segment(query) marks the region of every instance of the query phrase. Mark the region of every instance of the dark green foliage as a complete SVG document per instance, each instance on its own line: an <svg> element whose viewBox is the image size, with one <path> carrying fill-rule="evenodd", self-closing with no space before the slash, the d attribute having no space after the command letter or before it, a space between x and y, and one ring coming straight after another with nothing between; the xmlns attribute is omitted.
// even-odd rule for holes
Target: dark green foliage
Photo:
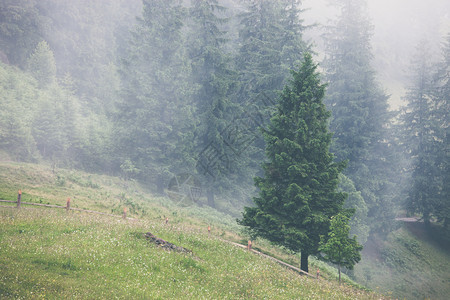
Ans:
<svg viewBox="0 0 450 300"><path fill-rule="evenodd" d="M319 249L324 255L325 260L338 265L339 277L339 284L341 281L341 266L345 267L351 270L361 259L360 251L364 248L358 243L355 235L353 238L349 238L350 227L349 224L349 218L341 213L331 218L330 231L327 237L323 236L322 235Z"/></svg>
<svg viewBox="0 0 450 300"><path fill-rule="evenodd" d="M251 178L262 174L260 163L265 160L263 150L267 147L259 128L266 128L271 115L276 111L274 101L287 80L289 70L297 66L309 46L301 39L305 30L302 19L301 2L296 0L235 2L231 1L159 1L121 0L113 1L5 0L0 2L0 59L2 63L0 73L0 149L8 158L22 160L44 160L60 166L77 167L96 172L120 173L127 179L136 178L156 186L160 193L175 174L195 173L207 191L210 205L214 207L214 195L229 196L238 210L244 197L251 199L254 188ZM388 227L395 214L394 193L401 195L393 186L398 183L395 159L400 151L395 144L386 103L387 97L377 84L371 66L371 26L364 14L364 5L355 5L356 1L340 0L341 18L329 33L325 64L329 86L326 102L332 111L331 131L335 132L333 149L338 161L348 160L347 179L341 180L341 190L350 194L344 208L357 208L350 224L363 242L369 223L372 230ZM447 44L437 73L430 69L431 87L426 93L430 108L421 116L429 121L427 155L413 177L418 187L410 192L430 193L428 215L448 225L448 131L449 60ZM408 197L410 211L422 213L423 204ZM416 142L404 140L404 144L416 147ZM417 158L412 148L404 152ZM306 171L290 169L295 174Z"/></svg>
<svg viewBox="0 0 450 300"><path fill-rule="evenodd" d="M242 218L239 222L252 230L256 236L264 237L277 244L282 245L294 251L301 251L302 257L302 269L308 272L307 257L318 252L320 235L327 235L329 227L330 218L343 210L343 205L346 195L336 191L338 184L338 175L344 169L344 164L334 162L334 156L328 151L331 140L331 134L328 130L327 121L330 115L322 102L326 86L320 83L319 75L316 70L317 66L313 62L310 54L305 54L305 60L299 70L292 72L293 78L289 85L285 86L277 106L277 111L271 121L268 129L264 134L267 145L266 152L268 162L263 165L264 177L256 177L255 182L260 191L259 196L254 198L255 207L246 207Z"/></svg>
<svg viewBox="0 0 450 300"><path fill-rule="evenodd" d="M299 65L306 47L302 39L303 29L298 1L246 1L242 11L236 18L239 22L235 61L238 74L239 85L233 96L238 113L236 122L242 135L240 138L249 142L235 152L239 153L239 181L247 190L252 191L250 179L261 172L260 164L264 157L265 143L260 129L266 127L274 110L274 104L279 93L289 78L289 70Z"/></svg>
<svg viewBox="0 0 450 300"><path fill-rule="evenodd" d="M115 134L117 138L117 167L121 165L126 177L134 174L140 179L155 183L160 194L171 177L178 172L187 171L193 166L192 147L194 125L192 104L190 103L194 89L189 79L191 71L187 58L182 35L184 12L178 1L149 1L144 3L143 16L134 32L128 52L128 56L124 59L121 72L122 78L122 98L117 105L118 110L115 116ZM125 169L127 164L137 170L131 173Z"/></svg>
<svg viewBox="0 0 450 300"><path fill-rule="evenodd" d="M255 105L261 106L266 97L275 101L278 92L283 87L289 74L289 70L298 66L302 58L302 54L306 47L302 39L303 28L299 16L298 1L265 1L249 1L245 12L240 16L241 26L239 33L240 47L237 60L240 71L240 79L243 84L239 95L247 101Z"/></svg>
<svg viewBox="0 0 450 300"><path fill-rule="evenodd" d="M265 126L274 110L273 103L289 77L289 70L299 66L306 45L302 40L303 28L299 14L299 1L265 1L249 1L245 12L240 15L239 41L241 45L236 59L239 70L239 80L242 84L237 94L238 101L245 102L244 106L248 113L258 120L258 125L250 129L256 130L258 126ZM262 158L259 154L263 154L264 142L258 138L255 145L257 150L252 158L259 162Z"/></svg>
<svg viewBox="0 0 450 300"><path fill-rule="evenodd" d="M436 170L434 146L435 141L433 133L435 129L431 115L431 108L432 102L430 95L433 88L432 84L431 63L429 60L429 53L427 50L427 44L424 40L420 45L418 49L417 55L412 63L413 78L413 82L407 93L406 99L408 103L402 115L404 144L412 160L411 171L412 183L406 203L407 210L410 212L421 212L426 223L429 223L433 210L433 202L435 197L436 187L435 176Z"/></svg>
<svg viewBox="0 0 450 300"><path fill-rule="evenodd" d="M406 201L406 209L411 213L417 213L421 214L426 224L429 224L432 217L436 217L447 226L449 221L448 204L448 190L447 186L449 153L448 148L448 126L449 122L448 115L448 83L449 79L448 70L449 63L445 53L448 49L444 49L444 58L437 74L433 70L433 65L429 58L429 51L425 40L419 45L417 53L412 62L412 82L405 98L408 102L401 116L403 127L403 142L405 150L411 160L411 165L409 171L411 178L411 183Z"/></svg>
<svg viewBox="0 0 450 300"><path fill-rule="evenodd" d="M450 114L449 116L450 108L450 33L449 33L442 48L442 56L437 73L434 80L436 88L433 96L434 102L432 109L432 117L437 121L436 132L436 144L438 173L437 173L439 189L435 214L439 221L441 221L446 229L450 229L450 147Z"/></svg>
<svg viewBox="0 0 450 300"><path fill-rule="evenodd" d="M331 150L341 160L348 160L348 167L344 173L354 182L356 190L360 191L369 209L368 213L372 230L388 230L395 215L395 211L393 199L394 190L393 181L388 178L394 178L395 164L392 156L394 151L389 129L389 124L392 114L388 112L388 98L376 82L374 71L371 65L372 56L370 43L371 35L371 25L365 13L365 1L359 2L344 0L336 3L340 11L339 19L333 27L327 32L327 47L325 65L329 86L325 102L331 110L332 114L330 129L334 134L334 142Z"/></svg>
<svg viewBox="0 0 450 300"><path fill-rule="evenodd" d="M198 87L198 91L194 94L196 113L199 123L195 131L196 149L198 153L196 169L203 176L203 180L207 186L208 205L214 206L214 194L221 189L230 187L234 174L229 170L236 170L236 161L232 156L232 151L227 145L223 134L235 115L235 108L231 98L237 83L235 74L229 56L225 53L224 48L226 37L220 27L227 21L221 15L225 9L215 0L194 0L190 9L190 16L189 53L192 65L194 82Z"/></svg>
<svg viewBox="0 0 450 300"><path fill-rule="evenodd" d="M35 48L38 43L43 39L43 31L48 23L48 20L40 14L36 6L36 0L1 0L0 5L0 54L2 57L1 61L24 67L29 56Z"/></svg>

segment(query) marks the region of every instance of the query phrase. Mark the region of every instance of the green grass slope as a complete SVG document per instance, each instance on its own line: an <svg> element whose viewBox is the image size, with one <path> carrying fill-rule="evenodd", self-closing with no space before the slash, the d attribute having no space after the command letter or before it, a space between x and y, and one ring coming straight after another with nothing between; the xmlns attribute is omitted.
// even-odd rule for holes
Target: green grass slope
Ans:
<svg viewBox="0 0 450 300"><path fill-rule="evenodd" d="M448 233L438 231L438 226L427 230L421 222L402 223L399 229L389 234L386 239L375 239L366 244L361 262L355 266L355 274L357 281L373 289L400 299L449 299L450 291L450 250L445 237Z"/></svg>
<svg viewBox="0 0 450 300"><path fill-rule="evenodd" d="M339 286L336 281L323 279L319 280L300 275L274 262L222 241L226 239L239 240L236 225L231 218L207 208L179 208L172 204L169 199L153 197L135 183L125 182L117 178L60 170L55 174L48 168L36 165L0 162L0 199L15 200L19 187L23 192L23 201L64 205L67 197L72 197L72 207L96 210L116 215L112 216L53 208L24 206L20 209L0 206L0 299L66 299L104 299L108 298L131 299L355 299L380 299L380 295L347 285ZM143 235L147 231L167 241L192 250L192 254L168 251L146 240ZM134 219L123 219L119 216L125 205ZM205 229L208 224L212 224L212 233L208 234ZM169 216L169 224L165 224L163 216ZM15 204L0 203L4 206Z"/></svg>

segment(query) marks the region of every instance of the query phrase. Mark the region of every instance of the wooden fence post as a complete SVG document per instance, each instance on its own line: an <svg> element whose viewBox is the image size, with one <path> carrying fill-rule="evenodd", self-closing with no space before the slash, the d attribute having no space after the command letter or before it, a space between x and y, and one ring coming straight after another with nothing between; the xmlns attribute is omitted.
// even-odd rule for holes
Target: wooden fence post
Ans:
<svg viewBox="0 0 450 300"><path fill-rule="evenodd" d="M17 208L20 208L21 202L21 197L22 193L20 189L18 192L17 204Z"/></svg>
<svg viewBox="0 0 450 300"><path fill-rule="evenodd" d="M70 210L70 200L71 202L70 198L71 197L67 198L66 206L66 210Z"/></svg>
<svg viewBox="0 0 450 300"><path fill-rule="evenodd" d="M125 206L123 209L123 219L127 219L127 215L126 217L127 213L127 209Z"/></svg>

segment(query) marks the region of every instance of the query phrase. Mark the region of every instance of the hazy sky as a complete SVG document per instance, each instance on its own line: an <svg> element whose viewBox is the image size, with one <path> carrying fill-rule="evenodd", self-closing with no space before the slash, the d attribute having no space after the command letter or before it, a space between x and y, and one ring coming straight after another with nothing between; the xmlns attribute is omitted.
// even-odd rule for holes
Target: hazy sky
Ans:
<svg viewBox="0 0 450 300"><path fill-rule="evenodd" d="M404 91L404 87L408 82L407 78L409 63L417 43L422 39L427 39L431 47L437 50L444 37L450 32L450 0L368 0L368 13L374 27L372 42L374 58L374 66L378 72L378 77L383 86L391 96L391 104L394 109L400 104ZM310 24L316 22L326 25L332 20L336 19L336 10L328 6L329 0L303 0L303 7L310 9L304 13L305 24ZM305 36L316 42L318 52L321 46L320 37L322 28L318 27Z"/></svg>

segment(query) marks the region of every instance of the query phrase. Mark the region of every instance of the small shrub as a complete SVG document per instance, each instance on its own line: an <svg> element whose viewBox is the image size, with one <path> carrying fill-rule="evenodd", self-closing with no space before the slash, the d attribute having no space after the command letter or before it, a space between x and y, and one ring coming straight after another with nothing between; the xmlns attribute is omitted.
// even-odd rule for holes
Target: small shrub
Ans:
<svg viewBox="0 0 450 300"><path fill-rule="evenodd" d="M56 185L61 186L65 186L66 182L66 180L64 176L63 175L57 174L56 177Z"/></svg>
<svg viewBox="0 0 450 300"><path fill-rule="evenodd" d="M397 248L395 248L385 247L385 248L381 250L381 255L383 259L387 265L393 268L405 268L408 266L404 257Z"/></svg>
<svg viewBox="0 0 450 300"><path fill-rule="evenodd" d="M403 238L399 238L399 242L407 249L412 253L415 255L420 258L423 257L423 253L421 247L420 248L420 243L416 240L409 238L405 238L407 237Z"/></svg>

